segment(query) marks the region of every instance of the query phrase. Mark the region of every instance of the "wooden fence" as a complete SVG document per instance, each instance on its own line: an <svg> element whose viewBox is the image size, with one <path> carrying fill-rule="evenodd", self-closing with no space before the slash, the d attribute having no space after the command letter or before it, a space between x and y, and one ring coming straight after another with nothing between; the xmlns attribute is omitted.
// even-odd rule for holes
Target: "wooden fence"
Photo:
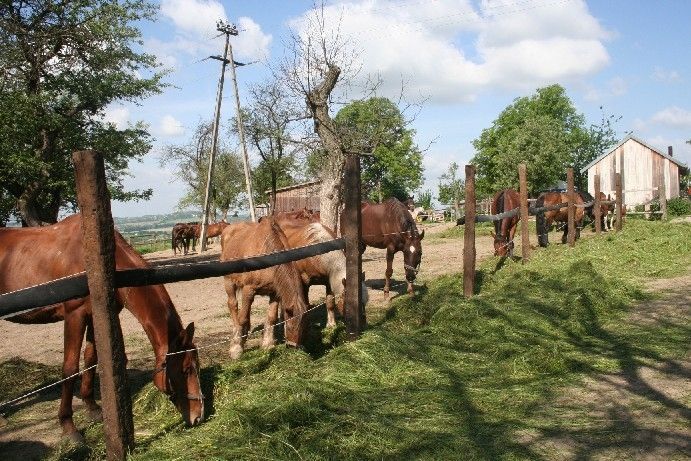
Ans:
<svg viewBox="0 0 691 461"><path fill-rule="evenodd" d="M465 216L457 221L458 225L464 224L464 260L463 289L464 295L468 298L473 296L475 288L476 249L475 244L475 222L491 222L519 215L521 224L522 250L522 258L523 264L529 260L531 250L529 242L528 219L530 215L567 207L568 217L568 225L567 242L570 247L575 246L575 214L576 202L572 168L567 169L567 202L551 206L538 208L529 206L526 168L526 164L520 164L518 168L520 199L520 204L518 208L495 215L483 214L477 215L475 195L475 166L466 164L465 171L466 176L465 189ZM599 192L599 175L595 176L596 187L594 200L580 207L593 206L596 234L601 234L601 205L613 203L606 201L601 201ZM624 205L620 176L617 172L615 176L616 198L615 204L616 220L616 231L622 231L622 210Z"/></svg>
<svg viewBox="0 0 691 461"><path fill-rule="evenodd" d="M9 316L88 295L91 299L97 353L100 360L100 378L107 458L111 460L124 460L135 444L131 406L125 371L126 362L122 334L115 304L115 290L120 287L158 284L223 275L238 272L256 270L341 249L346 251L346 281L345 314L347 332L350 339L357 338L365 324L362 288L362 261L359 249L360 233L360 160L357 154L348 154L345 170L345 213L348 218L343 230L343 238L295 249L235 261L211 262L115 271L115 251L114 228L102 154L88 150L73 153L77 185L77 195L82 217L83 242L85 259L85 273L5 294L0 295L0 319Z"/></svg>

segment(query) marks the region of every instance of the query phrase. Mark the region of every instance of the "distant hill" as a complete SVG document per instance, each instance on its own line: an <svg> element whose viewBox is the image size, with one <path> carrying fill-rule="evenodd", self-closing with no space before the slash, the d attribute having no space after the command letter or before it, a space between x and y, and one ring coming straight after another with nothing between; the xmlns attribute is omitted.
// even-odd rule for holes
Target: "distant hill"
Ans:
<svg viewBox="0 0 691 461"><path fill-rule="evenodd" d="M167 214L153 215L148 215L136 217L114 217L115 226L122 234L151 233L168 233L176 223L183 222L199 222L200 213L193 210L187 210ZM235 218L228 218L229 221L249 219L245 216L240 216Z"/></svg>

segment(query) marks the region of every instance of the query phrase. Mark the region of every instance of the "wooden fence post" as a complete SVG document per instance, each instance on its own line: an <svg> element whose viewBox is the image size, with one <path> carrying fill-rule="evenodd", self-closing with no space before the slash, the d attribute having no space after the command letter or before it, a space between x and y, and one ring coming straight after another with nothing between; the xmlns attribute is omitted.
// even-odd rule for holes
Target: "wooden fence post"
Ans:
<svg viewBox="0 0 691 461"><path fill-rule="evenodd" d="M601 208L601 203L600 194L601 190L600 179L600 175L597 173L594 177L594 209L593 207L594 214L595 224L595 229L596 235L601 235L601 223L602 219Z"/></svg>
<svg viewBox="0 0 691 461"><path fill-rule="evenodd" d="M567 168L567 192L568 202L567 215L568 223L567 242L570 247L574 247L576 234L575 223L575 203L574 180L573 168Z"/></svg>
<svg viewBox="0 0 691 461"><path fill-rule="evenodd" d="M103 156L98 152L87 150L73 153L76 180L78 204L82 215L82 232L84 259L91 301L95 339L100 371L100 386L107 457L110 460L124 460L134 445L134 434L131 401L126 374L126 362L123 338L118 316L115 294L115 250L114 227L110 206L110 199L106 183Z"/></svg>
<svg viewBox="0 0 691 461"><path fill-rule="evenodd" d="M667 209L666 186L664 180L664 175L659 187L659 196L660 210L662 214L661 219L664 221L666 221L668 217Z"/></svg>
<svg viewBox="0 0 691 461"><path fill-rule="evenodd" d="M464 239L464 252L463 250L464 262L463 291L466 298L472 297L474 292L475 266L476 251L475 244L475 229L476 207L475 182L475 169L474 165L465 165L465 216Z"/></svg>
<svg viewBox="0 0 691 461"><path fill-rule="evenodd" d="M529 216L527 181L527 169L526 164L519 164L519 179L520 201L521 243L522 241L522 263L525 264L528 260L530 256L529 224L528 222Z"/></svg>
<svg viewBox="0 0 691 461"><path fill-rule="evenodd" d="M343 190L344 204L343 235L346 247L346 278L344 307L345 321L349 340L354 340L358 338L366 323L361 291L362 281L362 259L360 251L361 233L361 220L360 159L357 154L349 153L346 157L344 173L344 185Z"/></svg>
<svg viewBox="0 0 691 461"><path fill-rule="evenodd" d="M615 177L616 209L616 220L615 231L622 231L622 217L623 216L622 209L623 205L624 207L622 188L621 173L615 173Z"/></svg>

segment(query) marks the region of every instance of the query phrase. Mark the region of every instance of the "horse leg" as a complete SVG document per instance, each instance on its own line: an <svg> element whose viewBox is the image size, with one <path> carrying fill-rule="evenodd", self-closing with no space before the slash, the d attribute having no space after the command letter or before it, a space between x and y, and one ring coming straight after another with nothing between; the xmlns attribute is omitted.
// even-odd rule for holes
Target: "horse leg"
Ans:
<svg viewBox="0 0 691 461"><path fill-rule="evenodd" d="M89 417L94 421L102 421L102 415L100 406L96 402L94 398L94 385L95 369L88 369L97 364L98 360L94 340L93 320L89 318L86 325L86 342L83 354L85 371L82 376L80 391L81 398L87 407Z"/></svg>
<svg viewBox="0 0 691 461"><path fill-rule="evenodd" d="M79 370L79 362L82 343L86 327L86 320L82 308L77 311L66 315L64 322L64 355L62 375L63 379L69 376L76 374ZM83 443L84 439L74 424L73 417L73 409L72 402L76 377L73 377L63 382L62 387L61 401L58 415L60 424L63 430L63 435L67 437L72 441L78 443Z"/></svg>
<svg viewBox="0 0 691 461"><path fill-rule="evenodd" d="M331 286L327 282L326 289L326 296L325 303L327 311L327 327L334 327L336 324L336 312L335 314L336 306L335 297Z"/></svg>
<svg viewBox="0 0 691 461"><path fill-rule="evenodd" d="M567 221L564 226L564 232L562 238L562 244L566 244L567 242L567 238L569 227Z"/></svg>
<svg viewBox="0 0 691 461"><path fill-rule="evenodd" d="M387 253L386 257L387 263L387 268L385 274L385 279L384 294L388 296L390 289L390 280L393 273L393 266L394 252L389 248L387 248Z"/></svg>
<svg viewBox="0 0 691 461"><path fill-rule="evenodd" d="M275 296L271 295L265 323L264 328L263 339L262 344L262 348L267 349L272 347L275 345L275 341L274 332L278 317L278 311L279 305L278 301Z"/></svg>
<svg viewBox="0 0 691 461"><path fill-rule="evenodd" d="M224 280L224 285L228 298L227 303L231 320L232 341L229 351L231 358L238 358L242 352L242 347L240 344L240 328L238 315L237 286L226 277Z"/></svg>
<svg viewBox="0 0 691 461"><path fill-rule="evenodd" d="M239 358L239 357L244 349L245 342L250 329L250 311L256 292L251 286L244 286L242 289L242 306L237 315L236 326L237 324L235 335L236 343L231 348L231 358Z"/></svg>

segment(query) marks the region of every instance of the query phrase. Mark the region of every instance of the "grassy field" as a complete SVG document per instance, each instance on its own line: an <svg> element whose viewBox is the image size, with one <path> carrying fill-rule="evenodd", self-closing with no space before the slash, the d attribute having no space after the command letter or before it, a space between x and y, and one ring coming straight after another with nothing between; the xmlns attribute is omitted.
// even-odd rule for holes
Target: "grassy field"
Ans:
<svg viewBox="0 0 691 461"><path fill-rule="evenodd" d="M570 415L553 405L562 392L587 377L603 373L629 373L644 363L688 356L691 337L688 320L640 323L629 321L632 305L650 298L641 289L643 279L669 277L686 273L691 265L691 225L630 221L624 232L581 240L573 250L559 244L536 252L528 265L510 261L495 273L496 259L481 263L478 272L479 295L470 301L462 298L459 275L440 277L414 298L401 299L377 311L368 311L370 326L360 340L330 349L311 345L312 353L278 347L270 351L253 350L237 362L223 361L202 370L209 417L201 427L186 429L168 400L150 384L138 385L134 401L137 446L133 460L201 459L519 459L543 457L521 436L527 431L574 431ZM104 456L102 427L93 424L85 431L90 448L62 445L53 456L57 459L100 459ZM590 415L579 414L579 424L589 424Z"/></svg>

